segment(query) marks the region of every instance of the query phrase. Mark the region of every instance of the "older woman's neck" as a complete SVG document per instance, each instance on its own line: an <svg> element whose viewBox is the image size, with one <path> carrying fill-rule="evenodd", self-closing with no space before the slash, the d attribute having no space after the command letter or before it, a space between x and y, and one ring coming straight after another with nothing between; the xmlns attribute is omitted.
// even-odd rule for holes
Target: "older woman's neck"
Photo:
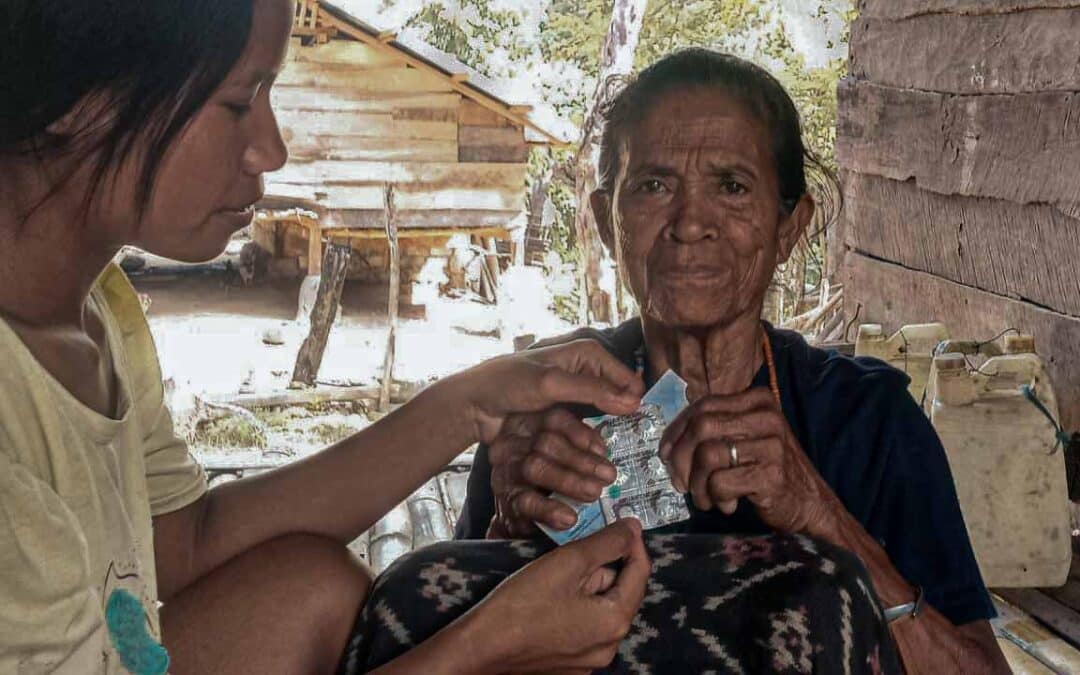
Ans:
<svg viewBox="0 0 1080 675"><path fill-rule="evenodd" d="M688 383L688 396L692 401L707 395L728 395L742 392L748 388L763 362L763 328L759 319L760 313L756 310L729 322L706 327L681 328L664 325L648 317L642 318L650 368L653 373L660 374L672 369Z"/></svg>

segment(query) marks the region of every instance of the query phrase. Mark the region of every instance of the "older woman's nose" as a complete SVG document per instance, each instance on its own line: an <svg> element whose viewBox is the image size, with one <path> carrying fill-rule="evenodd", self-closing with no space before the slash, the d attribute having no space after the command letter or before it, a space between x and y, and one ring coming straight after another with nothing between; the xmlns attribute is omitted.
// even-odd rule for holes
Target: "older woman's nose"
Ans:
<svg viewBox="0 0 1080 675"><path fill-rule="evenodd" d="M698 199L689 198L683 200L668 229L669 237L681 243L694 243L698 241L718 238L717 226L709 212Z"/></svg>

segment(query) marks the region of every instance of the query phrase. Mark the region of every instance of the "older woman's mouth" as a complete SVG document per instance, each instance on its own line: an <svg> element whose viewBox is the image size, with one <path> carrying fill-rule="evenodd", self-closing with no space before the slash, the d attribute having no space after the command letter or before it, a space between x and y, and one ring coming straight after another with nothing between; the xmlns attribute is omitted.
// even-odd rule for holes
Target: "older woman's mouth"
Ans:
<svg viewBox="0 0 1080 675"><path fill-rule="evenodd" d="M679 266L666 269L660 271L660 276L673 281L698 282L717 280L723 278L726 274L726 269L713 266Z"/></svg>

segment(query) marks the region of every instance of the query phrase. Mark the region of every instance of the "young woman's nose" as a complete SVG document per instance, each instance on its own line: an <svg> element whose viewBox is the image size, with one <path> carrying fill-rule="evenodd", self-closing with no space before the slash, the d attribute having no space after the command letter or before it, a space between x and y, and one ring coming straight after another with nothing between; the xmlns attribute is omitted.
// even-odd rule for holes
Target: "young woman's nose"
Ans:
<svg viewBox="0 0 1080 675"><path fill-rule="evenodd" d="M276 118L268 100L259 105L254 112L254 133L245 151L243 159L245 171L253 176L278 170L288 161L288 151Z"/></svg>

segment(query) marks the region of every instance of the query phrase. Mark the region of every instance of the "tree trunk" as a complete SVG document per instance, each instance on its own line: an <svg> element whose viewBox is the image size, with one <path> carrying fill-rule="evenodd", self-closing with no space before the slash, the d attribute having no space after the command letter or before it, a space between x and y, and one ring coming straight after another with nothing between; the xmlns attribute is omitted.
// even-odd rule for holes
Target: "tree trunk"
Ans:
<svg viewBox="0 0 1080 675"><path fill-rule="evenodd" d="M542 265L544 256L547 251L547 233L544 226L544 209L548 199L547 191L551 178L551 173L550 169L542 175L536 176L530 190L529 199L529 207L526 230L523 242L524 265Z"/></svg>
<svg viewBox="0 0 1080 675"><path fill-rule="evenodd" d="M385 191L385 226L389 250L388 254L390 266L389 275L388 324L387 342L383 366L383 375L379 399L379 410L384 412L388 410L390 403L390 391L393 378L393 370L395 358L400 288L400 252L395 217L394 188L390 184Z"/></svg>
<svg viewBox="0 0 1080 675"><path fill-rule="evenodd" d="M311 311L309 334L300 348L293 374L292 381L309 386L314 385L320 368L331 327L337 313L351 253L350 245L327 244L321 267L321 276L315 301Z"/></svg>
<svg viewBox="0 0 1080 675"><path fill-rule="evenodd" d="M605 100L612 77L630 74L648 0L614 0L611 17L601 56L596 89L584 124L575 163L575 193L578 207L575 219L575 232L580 253L579 274L581 301L579 312L582 323L588 325L590 318L603 322L611 322L610 297L599 285L602 249L589 199L596 186L595 146L602 131L599 127L598 110Z"/></svg>

